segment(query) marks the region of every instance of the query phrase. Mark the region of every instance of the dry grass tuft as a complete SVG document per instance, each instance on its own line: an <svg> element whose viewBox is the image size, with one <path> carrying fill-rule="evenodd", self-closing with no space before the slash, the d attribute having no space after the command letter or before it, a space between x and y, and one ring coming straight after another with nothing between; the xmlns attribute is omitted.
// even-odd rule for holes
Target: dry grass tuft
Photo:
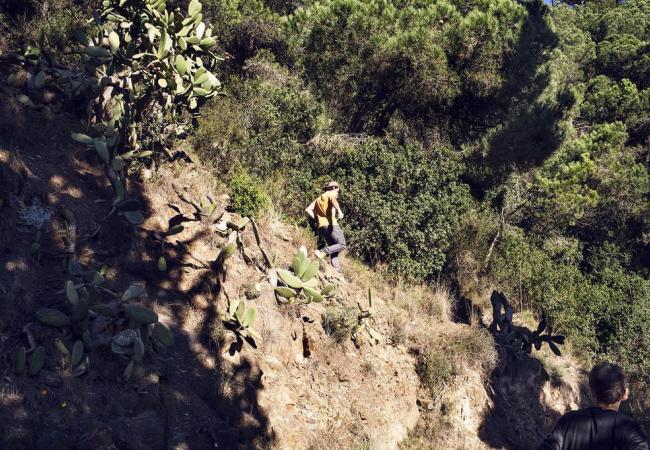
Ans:
<svg viewBox="0 0 650 450"><path fill-rule="evenodd" d="M494 369L497 361L497 356L492 337L486 329L478 328L464 328L454 332L430 337L428 345L423 348L418 367L418 373L424 386L426 386L434 399L438 397L444 388L452 385L462 378L463 372L470 370L477 371L486 376Z"/></svg>
<svg viewBox="0 0 650 450"><path fill-rule="evenodd" d="M456 450L460 450L465 448L457 442L453 442L450 437L456 440L457 436L450 436L449 430L452 430L454 426L449 417L441 415L434 411L423 411L417 426L403 442L399 446L399 450L437 450L441 449Z"/></svg>
<svg viewBox="0 0 650 450"><path fill-rule="evenodd" d="M337 343L341 343L349 339L358 324L358 307L346 306L344 307L328 307L323 315L322 320L323 328L328 335Z"/></svg>
<svg viewBox="0 0 650 450"><path fill-rule="evenodd" d="M386 302L399 309L406 311L411 320L420 319L432 319L438 322L447 322L451 320L451 311L456 301L448 284L440 283L434 286L423 284L409 284L399 280L395 280L387 273L378 268L373 271L368 269L366 265L356 260L346 259L344 265L345 275L349 282L367 292L369 286L374 293L379 292L384 293L382 297Z"/></svg>

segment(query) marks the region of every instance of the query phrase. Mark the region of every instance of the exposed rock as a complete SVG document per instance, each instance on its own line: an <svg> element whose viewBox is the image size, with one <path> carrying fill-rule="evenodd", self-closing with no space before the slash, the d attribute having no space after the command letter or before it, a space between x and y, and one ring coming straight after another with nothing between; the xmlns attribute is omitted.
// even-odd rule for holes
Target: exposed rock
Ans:
<svg viewBox="0 0 650 450"><path fill-rule="evenodd" d="M137 337L137 332L132 329L126 329L119 333L113 337L113 342L117 345L122 347L126 347L130 346Z"/></svg>

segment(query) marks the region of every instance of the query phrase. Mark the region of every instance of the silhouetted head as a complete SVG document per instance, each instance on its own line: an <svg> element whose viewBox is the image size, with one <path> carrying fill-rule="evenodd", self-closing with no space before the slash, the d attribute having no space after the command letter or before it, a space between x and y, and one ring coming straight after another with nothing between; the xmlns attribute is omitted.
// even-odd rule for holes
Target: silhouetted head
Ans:
<svg viewBox="0 0 650 450"><path fill-rule="evenodd" d="M620 402L627 399L628 392L626 384L626 377L621 367L617 365L606 362L601 362L593 367L589 375L589 384L594 401L598 404L606 406L612 406L618 409Z"/></svg>

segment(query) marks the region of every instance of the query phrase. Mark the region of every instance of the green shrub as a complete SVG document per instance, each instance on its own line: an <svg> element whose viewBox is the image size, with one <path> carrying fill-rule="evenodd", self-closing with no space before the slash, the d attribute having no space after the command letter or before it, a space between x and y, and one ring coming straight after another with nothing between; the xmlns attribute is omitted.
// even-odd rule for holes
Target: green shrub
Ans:
<svg viewBox="0 0 650 450"><path fill-rule="evenodd" d="M72 34L74 29L83 27L84 23L84 12L78 5L66 0L44 1L43 3L48 6L42 9L42 17L35 21L36 27L34 31L36 44L40 47L60 52L73 49L73 43Z"/></svg>
<svg viewBox="0 0 650 450"><path fill-rule="evenodd" d="M228 60L234 71L240 70L245 60L256 54L259 50L271 48L280 54L283 47L279 39L279 14L273 10L268 1L262 0L207 0L205 4L204 13L211 22L217 24L215 35L218 39L221 47L233 57ZM289 2L282 2L285 6Z"/></svg>
<svg viewBox="0 0 650 450"><path fill-rule="evenodd" d="M419 376L422 382L429 390L433 397L437 397L444 386L453 383L457 376L462 374L465 367L481 371L486 374L493 370L496 360L496 355L493 338L486 329L471 329L463 330L461 334L448 334L436 336L423 351L417 368Z"/></svg>
<svg viewBox="0 0 650 450"><path fill-rule="evenodd" d="M428 389L432 396L437 396L444 385L450 383L457 374L457 370L450 359L448 354L440 349L431 347L427 350L421 363L418 368L418 374L424 386Z"/></svg>
<svg viewBox="0 0 650 450"><path fill-rule="evenodd" d="M612 122L617 120L624 121L635 121L637 117L644 114L642 101L637 87L626 78L618 82L610 79L603 75L600 75L590 80L586 85L584 100L581 106L581 116L591 122L599 123L606 122Z"/></svg>
<svg viewBox="0 0 650 450"><path fill-rule="evenodd" d="M331 336L336 343L341 343L351 338L351 336L358 324L358 309L351 306L344 307L327 307L322 318L323 326L326 333Z"/></svg>
<svg viewBox="0 0 650 450"><path fill-rule="evenodd" d="M249 61L250 71L256 74L255 78L246 80L236 77L229 79L227 95L209 106L206 112L199 120L199 126L193 138L194 146L202 159L211 163L218 172L226 174L238 163L251 172L263 178L271 177L276 171L281 171L280 176L285 179L287 168L300 167L308 149L303 144L316 133L322 110L311 94L302 87L297 79L289 75L287 71L268 59L265 56Z"/></svg>
<svg viewBox="0 0 650 450"><path fill-rule="evenodd" d="M6 45L17 48L22 48L29 44L58 53L61 60L67 61L72 57L68 54L60 54L64 52L73 52L75 45L72 38L73 29L84 27L84 14L89 2L80 2L72 0L32 0L22 1L10 0L0 6L0 33L6 37Z"/></svg>
<svg viewBox="0 0 650 450"><path fill-rule="evenodd" d="M408 280L432 279L442 267L446 259L446 253L460 218L470 206L469 189L457 179L463 167L456 152L449 148L441 147L425 149L418 145L401 145L390 137L385 139L372 138L354 147L338 158L330 172L341 184L341 205L346 215L344 222L350 250L371 264L386 264L395 273Z"/></svg>
<svg viewBox="0 0 650 450"><path fill-rule="evenodd" d="M614 245L606 243L586 253L584 244L575 239L557 238L547 239L541 247L533 243L520 230L508 229L498 247L491 269L491 275L496 283L511 299L516 308L531 308L541 315L548 317L556 332L566 334L585 360L596 356L609 357L625 365L633 373L647 368L650 360L650 335L643 324L650 320L650 281L626 269L624 264L627 257Z"/></svg>
<svg viewBox="0 0 650 450"><path fill-rule="evenodd" d="M258 217L269 204L269 197L263 189L261 182L256 176L250 175L242 169L239 169L231 179L229 183L230 195L230 208L234 211L244 216L253 217Z"/></svg>

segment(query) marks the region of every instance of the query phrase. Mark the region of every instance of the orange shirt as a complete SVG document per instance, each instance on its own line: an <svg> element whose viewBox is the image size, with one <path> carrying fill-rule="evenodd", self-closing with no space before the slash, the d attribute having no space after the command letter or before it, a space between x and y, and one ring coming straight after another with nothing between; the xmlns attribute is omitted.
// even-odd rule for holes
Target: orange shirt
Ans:
<svg viewBox="0 0 650 450"><path fill-rule="evenodd" d="M319 196L315 202L314 213L318 222L318 228L330 225L337 225L337 222L333 203L335 192L333 191L327 191Z"/></svg>

